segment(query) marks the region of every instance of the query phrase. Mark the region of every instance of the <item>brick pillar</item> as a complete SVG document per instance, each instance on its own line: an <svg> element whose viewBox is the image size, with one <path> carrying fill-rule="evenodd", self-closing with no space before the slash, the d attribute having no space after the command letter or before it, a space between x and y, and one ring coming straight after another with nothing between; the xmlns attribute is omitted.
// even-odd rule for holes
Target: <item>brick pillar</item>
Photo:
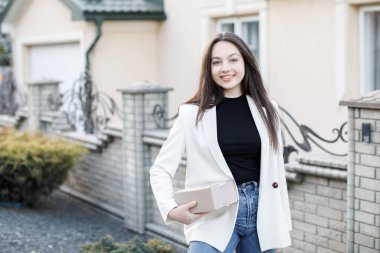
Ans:
<svg viewBox="0 0 380 253"><path fill-rule="evenodd" d="M348 123L349 139L348 172L347 191L348 195L347 230L347 253L380 252L380 91L372 92L360 98L351 100L341 101L339 105L344 105L348 106ZM365 138L365 124L369 124L369 139Z"/></svg>
<svg viewBox="0 0 380 253"><path fill-rule="evenodd" d="M168 106L168 92L173 89L144 82L134 84L127 88L119 90L122 94L123 112L123 148L124 170L124 191L125 223L128 228L142 234L145 230L145 224L147 220L147 184L149 184L149 177L144 165L145 157L148 153L147 147L143 144L143 130L156 128L152 115L153 109L156 104L160 104L167 113Z"/></svg>
<svg viewBox="0 0 380 253"><path fill-rule="evenodd" d="M51 93L54 97L59 94L59 81L49 80L44 80L35 82L31 83L28 83L28 128L33 131L40 130L40 117L41 113L46 112L50 110L48 103L48 97Z"/></svg>

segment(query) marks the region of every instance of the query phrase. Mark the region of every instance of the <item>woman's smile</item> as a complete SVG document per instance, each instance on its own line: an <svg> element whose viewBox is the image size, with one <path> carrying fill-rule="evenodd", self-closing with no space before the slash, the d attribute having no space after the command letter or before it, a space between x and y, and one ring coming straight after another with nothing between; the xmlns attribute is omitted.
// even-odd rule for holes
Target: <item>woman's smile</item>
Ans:
<svg viewBox="0 0 380 253"><path fill-rule="evenodd" d="M221 76L221 78L224 82L228 82L234 78L234 75L223 75L225 76Z"/></svg>

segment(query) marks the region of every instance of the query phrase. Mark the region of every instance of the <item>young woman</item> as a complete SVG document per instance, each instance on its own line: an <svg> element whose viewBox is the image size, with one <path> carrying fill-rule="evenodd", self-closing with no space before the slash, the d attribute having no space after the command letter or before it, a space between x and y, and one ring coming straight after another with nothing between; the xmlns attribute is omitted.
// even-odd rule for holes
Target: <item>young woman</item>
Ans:
<svg viewBox="0 0 380 253"><path fill-rule="evenodd" d="M186 239L189 244L189 253L213 253L219 252L256 253L261 252L272 253L277 248L282 248L291 245L289 232L292 228L284 166L280 122L277 111L277 104L269 99L253 55L241 38L232 33L220 33L215 36L206 49L203 59L199 88L194 97L180 106L178 116L150 171L151 184L161 215L166 223L176 221L185 224L184 230ZM232 179L237 183L236 191L239 197L238 202L227 207L208 213L194 214L191 209L197 205L195 201L179 206L173 198L172 180L184 151L186 152L187 161L185 187L204 186Z"/></svg>

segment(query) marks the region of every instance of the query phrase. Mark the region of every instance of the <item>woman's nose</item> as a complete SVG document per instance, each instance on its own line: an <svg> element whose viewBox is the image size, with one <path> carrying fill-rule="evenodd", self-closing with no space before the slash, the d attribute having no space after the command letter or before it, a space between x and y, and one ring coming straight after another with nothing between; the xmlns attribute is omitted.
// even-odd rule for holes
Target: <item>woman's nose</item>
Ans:
<svg viewBox="0 0 380 253"><path fill-rule="evenodd" d="M228 72L230 70L230 66L229 66L228 62L223 62L222 67L222 69L221 69L223 73L226 72Z"/></svg>

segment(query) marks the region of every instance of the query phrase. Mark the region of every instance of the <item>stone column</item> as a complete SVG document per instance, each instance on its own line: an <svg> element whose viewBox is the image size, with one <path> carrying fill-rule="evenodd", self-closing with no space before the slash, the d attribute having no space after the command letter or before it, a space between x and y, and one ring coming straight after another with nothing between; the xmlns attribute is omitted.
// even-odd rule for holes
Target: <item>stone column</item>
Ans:
<svg viewBox="0 0 380 253"><path fill-rule="evenodd" d="M380 252L380 91L375 91L357 99L341 101L340 105L348 106L349 153L348 158L347 191L348 196L347 225L347 253L360 253L364 252L371 253Z"/></svg>
<svg viewBox="0 0 380 253"><path fill-rule="evenodd" d="M40 130L41 123L40 118L41 113L46 112L52 110L49 108L48 99L49 95L55 96L59 95L59 81L51 80L42 80L31 83L28 83L28 128L33 131Z"/></svg>
<svg viewBox="0 0 380 253"><path fill-rule="evenodd" d="M159 104L167 113L168 109L168 92L173 89L157 85L151 84L147 82L135 83L128 88L119 90L122 94L123 112L123 148L124 170L124 189L125 223L128 228L139 233L143 234L145 230L145 225L147 221L147 193L149 185L149 177L144 162L149 152L143 144L143 134L146 129L153 129L157 127L153 119L152 113L155 105Z"/></svg>

